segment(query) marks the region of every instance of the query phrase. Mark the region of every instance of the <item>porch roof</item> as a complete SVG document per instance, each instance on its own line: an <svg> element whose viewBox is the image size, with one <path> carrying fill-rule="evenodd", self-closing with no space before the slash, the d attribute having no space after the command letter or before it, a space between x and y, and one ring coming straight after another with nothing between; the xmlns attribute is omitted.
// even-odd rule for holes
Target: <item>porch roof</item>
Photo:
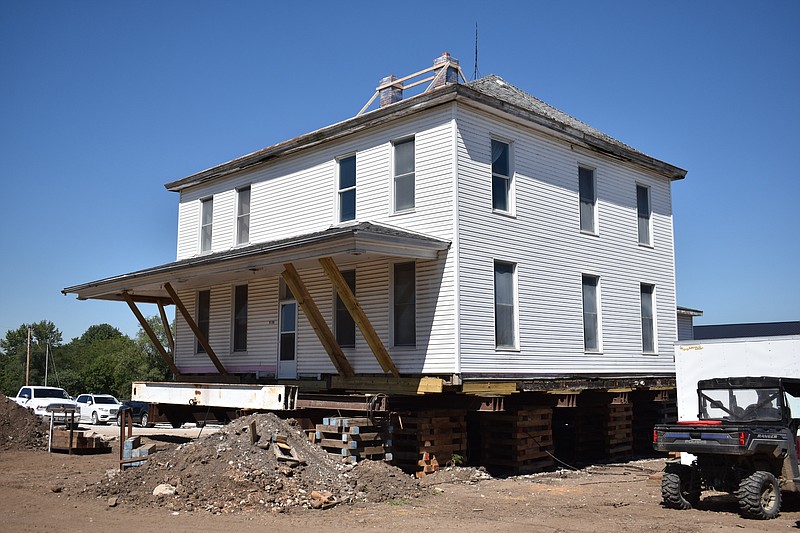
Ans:
<svg viewBox="0 0 800 533"><path fill-rule="evenodd" d="M449 241L380 224L364 222L345 226L339 225L321 231L278 240L234 248L225 251L196 256L166 264L65 288L63 294L76 294L79 300L95 299L124 301L123 293L128 293L135 302L172 304L172 300L163 286L167 281L177 288L197 287L256 278L259 274L280 273L285 263L294 263L301 267L306 262L312 261L318 265L316 260L322 257L334 257L341 266L378 257L396 257L412 259L435 259L439 252L449 248Z"/></svg>

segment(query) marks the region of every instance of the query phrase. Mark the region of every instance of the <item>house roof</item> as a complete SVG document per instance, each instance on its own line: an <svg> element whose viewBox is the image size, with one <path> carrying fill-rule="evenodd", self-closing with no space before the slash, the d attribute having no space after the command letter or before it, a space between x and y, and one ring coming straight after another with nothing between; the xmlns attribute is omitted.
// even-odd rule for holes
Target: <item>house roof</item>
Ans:
<svg viewBox="0 0 800 533"><path fill-rule="evenodd" d="M687 174L685 170L651 157L557 109L510 84L497 75L490 75L464 84L452 84L443 86L369 112L240 157L217 166L165 184L168 190L177 191L265 163L325 143L440 105L454 101L479 106L485 109L525 123L543 128L550 133L593 150L641 165L673 179L682 179Z"/></svg>
<svg viewBox="0 0 800 533"><path fill-rule="evenodd" d="M703 311L686 307L677 306L677 314L683 316L703 316Z"/></svg>
<svg viewBox="0 0 800 533"><path fill-rule="evenodd" d="M788 321L786 322L750 323L736 324L704 325L695 325L693 328L694 340L700 340L730 338L764 337L781 336L800 335L800 321Z"/></svg>
<svg viewBox="0 0 800 533"><path fill-rule="evenodd" d="M223 282L242 279L241 273L249 270L256 276L261 272L272 269L278 274L286 263L316 262L319 257L334 257L345 263L365 260L371 257L386 256L421 259L433 259L450 245L449 241L380 224L363 222L355 224L334 226L322 231L193 257L154 267L62 289L63 294L74 293L80 299L124 300L123 293L128 292L135 301L169 303L170 297L163 287L164 283L171 282L176 288L206 286Z"/></svg>

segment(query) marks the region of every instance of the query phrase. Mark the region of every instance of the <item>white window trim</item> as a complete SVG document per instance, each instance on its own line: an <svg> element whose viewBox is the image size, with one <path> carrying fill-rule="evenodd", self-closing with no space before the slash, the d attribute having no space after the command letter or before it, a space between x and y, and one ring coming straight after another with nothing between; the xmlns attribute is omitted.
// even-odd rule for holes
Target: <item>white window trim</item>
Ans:
<svg viewBox="0 0 800 533"><path fill-rule="evenodd" d="M413 213L416 209L417 197L417 151L416 134L399 138L391 141L390 170L390 215L397 215ZM399 210L396 207L396 183L395 150L395 145L408 141L414 141L414 204L412 207Z"/></svg>
<svg viewBox="0 0 800 533"><path fill-rule="evenodd" d="M235 188L235 218L234 225L235 223L233 239L234 239L233 246L236 247L241 247L249 245L251 242L251 233L252 225L251 227L252 215L252 196L253 192L251 183ZM248 214L248 237L247 241L239 242L239 219L241 215L240 208L240 199L239 195L241 191L246 189L250 189L250 210Z"/></svg>
<svg viewBox="0 0 800 533"><path fill-rule="evenodd" d="M653 330L653 351L644 351L644 340L642 337L642 353L649 356L658 355L659 351L658 324L657 299L657 286L655 283L645 282L640 282L639 286L640 306L640 327L643 318L641 314L642 302L641 303L642 285L649 285L652 289L651 298L652 298Z"/></svg>
<svg viewBox="0 0 800 533"><path fill-rule="evenodd" d="M604 347L603 338L602 294L602 279L600 275L589 272L582 272L580 279L580 284L581 290L580 294L581 302L581 322L582 326L581 333L581 342L585 354L602 355ZM584 342L585 328L583 302L583 277L593 277L597 279L596 290L597 316L597 326L598 346L596 350L587 350Z"/></svg>
<svg viewBox="0 0 800 533"><path fill-rule="evenodd" d="M597 176L597 169L595 166L578 163L578 193L579 223L580 232L585 235L595 236L599 236L600 233L598 211L598 194L597 185L598 181ZM592 213L594 230L592 231L586 230L581 227L581 209L582 199L580 189L580 169L588 170L592 172L592 176L594 199Z"/></svg>
<svg viewBox="0 0 800 533"><path fill-rule="evenodd" d="M494 340L495 347L495 351L500 352L520 352L519 310L519 286L518 282L519 276L519 265L517 262L500 259L494 259L492 264L493 304L492 308L494 321L492 325L496 332L496 317L495 313L496 297L494 290L494 282L495 270L497 263L503 263L513 266L513 288L513 304L514 308L513 319L514 345L504 346L498 345L496 335Z"/></svg>
<svg viewBox="0 0 800 533"><path fill-rule="evenodd" d="M648 185L636 181L636 199L635 197L636 207L635 211L636 217L637 241L639 246L647 248L654 248L653 215L652 188ZM646 189L647 193L649 210L648 223L648 230L649 242L642 242L639 240L638 227L639 214L638 205L638 188L641 187Z"/></svg>
<svg viewBox="0 0 800 533"><path fill-rule="evenodd" d="M516 187L515 170L515 143L503 137L491 135L489 145L489 168L492 181L490 184L490 203L492 207L492 212L499 215L516 218L516 196L515 191ZM503 143L508 146L508 157L509 175L505 176L497 175L508 179L509 183L508 188L508 198L509 210L504 210L496 209L493 204L493 182L495 175L492 170L491 151L491 141L495 141Z"/></svg>
<svg viewBox="0 0 800 533"><path fill-rule="evenodd" d="M415 318L415 345L397 345L395 342L395 322L394 317L395 289L395 265L405 263L414 263L415 295L415 311L418 310L419 300L419 291L418 274L417 261L413 260L398 260L388 262L389 270L389 321L390 349L398 351L413 351L417 349L419 340L418 322Z"/></svg>
<svg viewBox="0 0 800 533"><path fill-rule="evenodd" d="M344 154L336 157L334 162L335 166L334 177L334 188L335 192L334 199L334 225L343 224L348 224L358 220L358 191L358 159L355 152ZM346 189L340 189L340 165L341 161L350 157L355 158L356 176L356 185ZM353 219L341 221L341 205L340 196L342 192L352 190L356 191L356 198L355 215Z"/></svg>
<svg viewBox="0 0 800 533"><path fill-rule="evenodd" d="M213 253L214 249L214 195L200 198L199 203L200 206L198 216L198 226L199 230L198 235L198 254L208 254ZM209 249L204 251L203 248L203 230L204 226L203 221L203 217L204 205L210 200L212 208L211 227L212 231L211 236L211 241L209 244Z"/></svg>

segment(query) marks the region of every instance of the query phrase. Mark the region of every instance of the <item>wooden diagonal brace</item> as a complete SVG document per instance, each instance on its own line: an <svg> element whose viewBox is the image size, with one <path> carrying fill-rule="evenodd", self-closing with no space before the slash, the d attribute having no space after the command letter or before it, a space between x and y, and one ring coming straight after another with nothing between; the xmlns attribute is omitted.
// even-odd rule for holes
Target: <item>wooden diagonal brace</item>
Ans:
<svg viewBox="0 0 800 533"><path fill-rule="evenodd" d="M353 377L355 373L329 327L301 279L293 264L288 263L284 265L285 270L282 276L304 313L339 374L346 377Z"/></svg>
<svg viewBox="0 0 800 533"><path fill-rule="evenodd" d="M168 281L163 286L172 299L176 306L176 308L181 314L193 333L220 374L228 376L229 374L214 352L205 336L200 330L176 292Z"/></svg>
<svg viewBox="0 0 800 533"><path fill-rule="evenodd" d="M399 372L383 343L360 305L344 279L334 261L331 257L322 257L319 261L342 301L358 327L384 372L390 372L395 377L399 377Z"/></svg>
<svg viewBox="0 0 800 533"><path fill-rule="evenodd" d="M171 356L166 351L147 321L138 308L128 292L123 292L122 295L129 307L136 317L144 331L148 336L155 347L176 378L180 375L180 372L174 363Z"/></svg>
<svg viewBox="0 0 800 533"><path fill-rule="evenodd" d="M163 328L168 342L171 353L174 353L175 349L174 337L173 336L168 318L167 318L163 302L160 299L158 302L158 306Z"/></svg>

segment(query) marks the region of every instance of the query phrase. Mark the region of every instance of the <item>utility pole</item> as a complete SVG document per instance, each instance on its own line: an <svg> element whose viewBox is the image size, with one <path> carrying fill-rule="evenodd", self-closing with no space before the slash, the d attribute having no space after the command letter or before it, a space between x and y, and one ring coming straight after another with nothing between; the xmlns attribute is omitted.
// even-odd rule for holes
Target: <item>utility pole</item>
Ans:
<svg viewBox="0 0 800 533"><path fill-rule="evenodd" d="M25 383L27 387L29 384L29 380L30 358L30 353L31 333L31 329L29 326L28 330L27 349L26 373L26 378Z"/></svg>

